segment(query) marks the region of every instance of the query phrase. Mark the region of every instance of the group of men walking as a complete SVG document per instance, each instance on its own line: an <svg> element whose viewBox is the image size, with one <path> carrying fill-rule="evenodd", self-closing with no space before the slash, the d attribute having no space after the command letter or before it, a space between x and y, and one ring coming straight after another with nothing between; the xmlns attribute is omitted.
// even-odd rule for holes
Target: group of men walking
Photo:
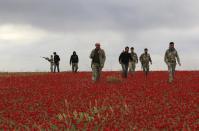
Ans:
<svg viewBox="0 0 199 131"><path fill-rule="evenodd" d="M91 63L92 73L92 80L95 82L99 80L102 69L103 69L106 58L105 51L101 48L100 43L96 43L95 45L95 49L92 50L90 54ZM125 49L119 56L119 63L121 64L122 68L122 74L124 78L127 78L129 71L131 74L135 74L136 64L138 64L138 57L134 50L134 47L131 47L130 50L131 51L129 54L129 47L125 47ZM178 53L174 46L174 42L170 42L169 47L169 49L167 49L164 58L164 60L168 67L169 73L169 82L172 82L174 78L174 75L176 66L177 62L181 66L180 59L178 55ZM145 48L144 51L145 52L141 54L139 58L141 65L141 66L146 77L148 76L150 64L152 65L152 60L149 53L147 48ZM54 57L52 54L50 58L44 57L42 58L44 58L50 62L50 68L51 72L56 72L56 68L58 72L60 72L59 67L60 57L54 51ZM75 51L74 51L70 58L70 64L72 67L72 71L77 73L79 60L78 56Z"/></svg>
<svg viewBox="0 0 199 131"><path fill-rule="evenodd" d="M55 55L53 56L52 54L50 58L46 57L42 57L45 59L50 62L50 71L52 72L56 72L57 69L57 72L60 72L59 63L60 63L60 59L59 54L58 56L56 52L52 53ZM73 72L77 72L78 68L78 64L79 60L78 56L75 51L74 51L72 55L71 54L70 63L71 67L72 65L72 70Z"/></svg>
<svg viewBox="0 0 199 131"><path fill-rule="evenodd" d="M130 73L134 74L136 66L136 65L138 62L138 57L134 50L134 46L130 48L131 52L129 54L129 47L125 47L125 50L120 54L119 59L119 63L121 64L122 68L122 73L124 78L127 78L128 74L128 72L132 72ZM91 51L90 57L92 60L91 66L92 70L92 80L96 81L99 80L101 71L104 66L105 60L106 60L106 56L104 50L100 48L100 43L97 43L95 44L96 48ZM168 67L169 73L169 83L173 82L176 65L178 63L181 67L180 59L178 55L178 53L174 46L174 42L170 42L169 45L169 49L167 49L164 58L164 60ZM149 72L150 63L152 66L152 60L147 48L145 48L144 51L139 58L144 73L147 78L147 76ZM176 61L177 58L177 62Z"/></svg>
<svg viewBox="0 0 199 131"><path fill-rule="evenodd" d="M138 57L136 53L134 51L134 47L131 47L131 51L129 54L129 47L125 47L125 50L120 54L119 59L119 63L121 64L123 72L123 77L126 78L127 78L128 71L132 73L133 74L134 74L136 66L136 65L138 62ZM148 75L149 69L149 63L153 64L152 63L152 62L149 52L148 54L148 49L146 48L145 47L144 52L139 58L139 59L141 63L142 68L146 76Z"/></svg>
<svg viewBox="0 0 199 131"><path fill-rule="evenodd" d="M50 62L50 71L52 72L56 72L57 69L57 72L60 72L59 64L60 60L59 54L58 56L56 52L54 52L53 55L50 56L50 58L46 57L42 57L45 59Z"/></svg>

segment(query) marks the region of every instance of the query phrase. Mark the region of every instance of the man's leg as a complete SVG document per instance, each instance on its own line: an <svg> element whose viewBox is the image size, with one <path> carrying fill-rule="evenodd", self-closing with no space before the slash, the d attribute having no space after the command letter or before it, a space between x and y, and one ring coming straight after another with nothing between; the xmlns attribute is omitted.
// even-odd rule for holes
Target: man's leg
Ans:
<svg viewBox="0 0 199 131"><path fill-rule="evenodd" d="M53 72L53 64L51 62L50 67L50 71Z"/></svg>
<svg viewBox="0 0 199 131"><path fill-rule="evenodd" d="M173 80L173 72L171 63L170 62L168 66L169 76L169 82L170 84Z"/></svg>
<svg viewBox="0 0 199 131"><path fill-rule="evenodd" d="M126 68L125 70L125 64L121 64L122 68L122 76L125 77Z"/></svg>
<svg viewBox="0 0 199 131"><path fill-rule="evenodd" d="M95 81L97 80L97 69L96 64L92 64L92 80Z"/></svg>
<svg viewBox="0 0 199 131"><path fill-rule="evenodd" d="M125 78L127 78L128 74L128 64L126 64L125 67Z"/></svg>
<svg viewBox="0 0 199 131"><path fill-rule="evenodd" d="M174 79L175 70L176 66L176 63L171 63L170 66L170 71L171 69L170 73L170 77L171 77L169 82L172 82Z"/></svg>
<svg viewBox="0 0 199 131"><path fill-rule="evenodd" d="M146 77L148 75L149 71L149 65L146 65Z"/></svg>
<svg viewBox="0 0 199 131"><path fill-rule="evenodd" d="M100 65L97 65L96 72L96 80L99 80L100 78L100 71L101 73Z"/></svg>
<svg viewBox="0 0 199 131"><path fill-rule="evenodd" d="M77 72L78 68L78 63L75 63L75 72Z"/></svg>
<svg viewBox="0 0 199 131"><path fill-rule="evenodd" d="M135 63L132 63L132 72L134 75L135 71L135 67L136 67Z"/></svg>
<svg viewBox="0 0 199 131"><path fill-rule="evenodd" d="M132 67L132 62L130 62L129 65L129 72L132 72L133 68Z"/></svg>
<svg viewBox="0 0 199 131"><path fill-rule="evenodd" d="M55 63L54 65L54 72L56 72L56 69L57 65Z"/></svg>
<svg viewBox="0 0 199 131"><path fill-rule="evenodd" d="M57 64L57 68L58 72L60 72L59 65L60 64Z"/></svg>
<svg viewBox="0 0 199 131"><path fill-rule="evenodd" d="M72 63L72 72L74 72L74 63Z"/></svg>

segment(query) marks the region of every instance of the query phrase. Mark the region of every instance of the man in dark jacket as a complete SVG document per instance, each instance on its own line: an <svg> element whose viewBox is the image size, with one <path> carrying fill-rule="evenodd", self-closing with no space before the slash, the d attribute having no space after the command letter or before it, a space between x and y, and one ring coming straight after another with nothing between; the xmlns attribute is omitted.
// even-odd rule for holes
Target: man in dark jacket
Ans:
<svg viewBox="0 0 199 131"><path fill-rule="evenodd" d="M56 54L56 52L52 53L54 54L54 72L56 72L56 67L57 69L57 71L60 72L59 67L60 58L59 55Z"/></svg>
<svg viewBox="0 0 199 131"><path fill-rule="evenodd" d="M132 61L133 60L130 53L129 52L129 47L125 47L125 51L122 52L119 57L119 63L121 64L123 72L123 77L127 78L128 73L128 69L130 60Z"/></svg>
<svg viewBox="0 0 199 131"><path fill-rule="evenodd" d="M73 51L73 55L71 55L70 61L70 65L72 65L72 72L77 72L78 68L78 64L79 60L78 56L75 51Z"/></svg>

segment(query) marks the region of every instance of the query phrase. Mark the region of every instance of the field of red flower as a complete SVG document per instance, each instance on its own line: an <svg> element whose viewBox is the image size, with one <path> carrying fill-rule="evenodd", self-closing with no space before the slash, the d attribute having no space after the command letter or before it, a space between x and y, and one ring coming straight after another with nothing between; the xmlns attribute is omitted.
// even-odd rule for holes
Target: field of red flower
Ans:
<svg viewBox="0 0 199 131"><path fill-rule="evenodd" d="M97 83L93 83L91 80L91 73L87 72L73 73L66 72L60 73L30 73L0 74L0 130L55 130L88 130L92 131L103 130L107 131L114 130L125 130L129 131L134 130L199 130L199 72L177 72L175 81L171 84L167 83L168 72L151 72L148 78L146 80L142 72L136 72L135 76L130 76L126 79L121 78L120 73L116 72L103 72L101 80Z"/></svg>

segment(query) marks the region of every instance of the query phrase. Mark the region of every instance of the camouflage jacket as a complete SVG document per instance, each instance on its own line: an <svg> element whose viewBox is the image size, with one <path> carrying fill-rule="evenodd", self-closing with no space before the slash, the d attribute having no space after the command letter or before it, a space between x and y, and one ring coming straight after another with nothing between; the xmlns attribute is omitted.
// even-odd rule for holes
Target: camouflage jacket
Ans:
<svg viewBox="0 0 199 131"><path fill-rule="evenodd" d="M177 62L180 63L180 59L176 50L177 49L172 50L168 49L167 50L165 54L164 60L167 64L170 63L176 63L176 59L177 57Z"/></svg>
<svg viewBox="0 0 199 131"><path fill-rule="evenodd" d="M136 53L132 52L131 54L132 60L131 62L136 63L138 63L138 57Z"/></svg>
<svg viewBox="0 0 199 131"><path fill-rule="evenodd" d="M149 62L152 62L150 55L151 54L147 54L143 53L140 57L140 60L141 64L149 64Z"/></svg>
<svg viewBox="0 0 199 131"><path fill-rule="evenodd" d="M106 57L105 53L103 49L99 49L99 55L100 65L102 69L104 66L104 62L105 64ZM90 55L90 58L92 59L91 66L93 64L93 60L95 53L95 49L93 49Z"/></svg>

